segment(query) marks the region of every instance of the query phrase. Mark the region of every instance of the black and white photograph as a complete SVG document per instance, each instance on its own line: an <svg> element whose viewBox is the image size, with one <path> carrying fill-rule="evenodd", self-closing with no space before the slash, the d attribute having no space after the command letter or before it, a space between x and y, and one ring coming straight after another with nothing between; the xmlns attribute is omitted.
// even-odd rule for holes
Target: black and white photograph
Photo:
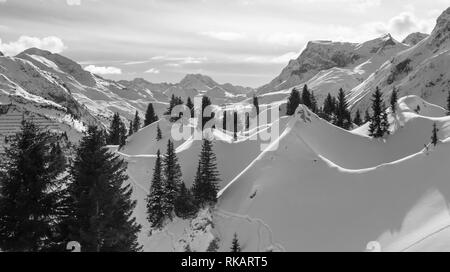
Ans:
<svg viewBox="0 0 450 272"><path fill-rule="evenodd" d="M182 272L183 268L226 269L230 267L276 268L270 257L277 252L298 253L331 253L450 252L450 0L38 0L0 0L0 253L64 252L68 254L126 252L182 254L186 257L169 262ZM200 254L220 254L210 258L195 258Z"/></svg>

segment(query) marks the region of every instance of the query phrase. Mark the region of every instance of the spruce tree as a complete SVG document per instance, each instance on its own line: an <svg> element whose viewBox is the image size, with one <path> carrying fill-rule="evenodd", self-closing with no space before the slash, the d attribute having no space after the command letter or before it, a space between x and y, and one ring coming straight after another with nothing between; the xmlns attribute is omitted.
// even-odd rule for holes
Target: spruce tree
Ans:
<svg viewBox="0 0 450 272"><path fill-rule="evenodd" d="M433 145L436 146L438 144L439 140L438 136L439 128L438 130L437 125L435 122L433 125L433 130L431 140Z"/></svg>
<svg viewBox="0 0 450 272"><path fill-rule="evenodd" d="M136 111L132 126L133 127L133 131L134 133L138 132L141 127L141 122L138 111Z"/></svg>
<svg viewBox="0 0 450 272"><path fill-rule="evenodd" d="M159 120L158 116L156 115L154 110L153 105L152 103L148 103L150 104L148 105L145 117L144 126L147 126Z"/></svg>
<svg viewBox="0 0 450 272"><path fill-rule="evenodd" d="M190 97L188 97L186 104L186 105L190 110L191 118L194 118L195 112L194 112L195 110L194 105Z"/></svg>
<svg viewBox="0 0 450 272"><path fill-rule="evenodd" d="M72 180L68 187L68 195L66 201L66 215L63 224L67 241L78 241L81 245L84 252L125 252L142 250L136 239L141 227L132 216L136 203L131 199L132 189L130 184L126 185L128 178L126 171L127 166L125 162L106 148L103 132L91 125L81 140L76 152L76 156L70 171Z"/></svg>
<svg viewBox="0 0 450 272"><path fill-rule="evenodd" d="M259 115L260 111L258 97L255 95L253 95L253 104L256 110L256 114Z"/></svg>
<svg viewBox="0 0 450 272"><path fill-rule="evenodd" d="M204 114L208 115L207 114L205 110L206 110L207 106L208 107L212 105L211 101L208 96L203 96L202 99L202 112L201 110L202 129L203 129L207 122L208 122L214 118L214 113L212 112L210 112L211 117L206 116L205 118Z"/></svg>
<svg viewBox="0 0 450 272"><path fill-rule="evenodd" d="M359 127L360 126L364 123L363 122L361 118L360 110L358 109L355 114L355 116L353 122L353 123Z"/></svg>
<svg viewBox="0 0 450 272"><path fill-rule="evenodd" d="M397 107L398 95L397 90L394 88L391 95L390 102L391 110L393 115L395 115L397 111Z"/></svg>
<svg viewBox="0 0 450 272"><path fill-rule="evenodd" d="M197 207L193 196L191 192L186 186L184 182L181 182L178 195L176 200L175 203L175 213L179 218L186 219L191 218L195 216L197 212Z"/></svg>
<svg viewBox="0 0 450 272"><path fill-rule="evenodd" d="M113 145L120 145L121 141L121 126L122 122L118 113L115 113L111 122L109 130L108 143L108 144Z"/></svg>
<svg viewBox="0 0 450 272"><path fill-rule="evenodd" d="M219 238L216 238L212 240L209 245L206 251L209 252L217 252L219 249L219 242L220 242Z"/></svg>
<svg viewBox="0 0 450 272"><path fill-rule="evenodd" d="M333 98L329 92L325 100L324 99L324 103L322 111L327 121L331 121L331 118L333 114L335 111L335 102Z"/></svg>
<svg viewBox="0 0 450 272"><path fill-rule="evenodd" d="M447 111L448 111L447 115L450 115L450 91L448 92L447 105Z"/></svg>
<svg viewBox="0 0 450 272"><path fill-rule="evenodd" d="M303 88L302 95L302 99L301 99L304 105L306 106L310 109L312 109L311 94L308 89L308 86L305 84Z"/></svg>
<svg viewBox="0 0 450 272"><path fill-rule="evenodd" d="M9 143L0 159L0 248L4 251L19 251L32 252L49 250L55 247L59 240L59 230L58 225L62 214L60 209L66 177L62 175L66 171L64 155L59 145L51 143L56 140L56 136L42 130L33 123L24 120L21 127L21 131L9 138Z"/></svg>
<svg viewBox="0 0 450 272"><path fill-rule="evenodd" d="M175 206L175 202L177 198L179 191L180 186L182 182L182 177L181 168L178 162L173 143L169 139L167 147L167 152L163 159L163 175L164 197L163 201L164 205L164 215L170 219L173 219L173 217Z"/></svg>
<svg viewBox="0 0 450 272"><path fill-rule="evenodd" d="M128 133L128 136L132 136L134 133L133 127L133 123L130 119Z"/></svg>
<svg viewBox="0 0 450 272"><path fill-rule="evenodd" d="M311 108L310 108L312 112L317 114L318 112L318 107L316 98L314 93L312 90L310 98L311 100Z"/></svg>
<svg viewBox="0 0 450 272"><path fill-rule="evenodd" d="M372 104L372 111L373 115L371 118L369 129L369 136L376 138L380 138L384 137L384 135L389 133L389 124L387 118L387 114L385 111L385 105L383 101L382 94L378 87L373 95Z"/></svg>
<svg viewBox="0 0 450 272"><path fill-rule="evenodd" d="M233 237L231 249L231 252L235 252L236 253L241 252L241 247L239 243L237 233L235 233Z"/></svg>
<svg viewBox="0 0 450 272"><path fill-rule="evenodd" d="M120 123L119 133L120 137L120 141L119 143L120 147L121 147L125 146L127 137L127 130L125 125L122 120Z"/></svg>
<svg viewBox="0 0 450 272"><path fill-rule="evenodd" d="M159 141L162 139L162 134L159 124L157 126L157 133L156 140Z"/></svg>
<svg viewBox="0 0 450 272"><path fill-rule="evenodd" d="M233 129L233 133L234 137L233 135L235 141L237 140L238 124L238 112L235 111L233 114L233 118L234 122L233 125L234 125Z"/></svg>
<svg viewBox="0 0 450 272"><path fill-rule="evenodd" d="M175 122L179 120L181 117L182 113L181 112L179 116L173 117L171 116L172 112L174 108L175 107L179 105L183 105L184 104L183 100L179 97L177 97L173 94L169 103L169 107L165 113L163 114L165 115L169 115L170 117L171 115L170 119L171 122Z"/></svg>
<svg viewBox="0 0 450 272"><path fill-rule="evenodd" d="M367 123L371 121L371 117L368 109L366 109L364 118L364 122Z"/></svg>
<svg viewBox="0 0 450 272"><path fill-rule="evenodd" d="M287 106L287 110L286 114L290 116L294 115L298 107L301 103L301 99L300 94L296 88L292 89L291 93L288 99Z"/></svg>
<svg viewBox="0 0 450 272"><path fill-rule="evenodd" d="M342 88L340 88L338 96L338 100L335 109L335 116L334 125L335 125L342 128L347 130L350 128L351 124L351 115L349 111L348 110L348 105L345 94Z"/></svg>
<svg viewBox="0 0 450 272"><path fill-rule="evenodd" d="M220 182L219 173L217 169L217 160L215 155L212 149L212 142L206 139L204 139L202 146L197 174L193 187L193 193L197 203L200 207L204 207L210 205L215 205L217 201L218 183Z"/></svg>
<svg viewBox="0 0 450 272"><path fill-rule="evenodd" d="M227 127L227 111L223 111L222 127L222 128L226 133Z"/></svg>
<svg viewBox="0 0 450 272"><path fill-rule="evenodd" d="M158 149L154 168L153 171L153 177L151 183L149 195L147 197L147 218L150 223L151 227L157 229L161 229L163 226L165 218L164 209L164 192L162 176L162 166L160 152Z"/></svg>

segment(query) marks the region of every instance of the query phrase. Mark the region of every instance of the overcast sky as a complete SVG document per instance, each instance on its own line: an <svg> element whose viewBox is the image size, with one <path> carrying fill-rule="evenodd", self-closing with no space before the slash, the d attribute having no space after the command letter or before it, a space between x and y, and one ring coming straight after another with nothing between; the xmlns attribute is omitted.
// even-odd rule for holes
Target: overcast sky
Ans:
<svg viewBox="0 0 450 272"><path fill-rule="evenodd" d="M129 79L141 77L153 82L178 82L186 73L201 73L209 75L217 81L256 87L266 83L277 76L290 59L297 57L308 41L321 39L360 42L377 37L388 32L400 41L408 34L415 31L430 32L435 24L435 20L443 10L450 6L450 0L157 0L0 0L0 51L11 56L31 46L38 47L62 54L79 62L87 69L114 79Z"/></svg>

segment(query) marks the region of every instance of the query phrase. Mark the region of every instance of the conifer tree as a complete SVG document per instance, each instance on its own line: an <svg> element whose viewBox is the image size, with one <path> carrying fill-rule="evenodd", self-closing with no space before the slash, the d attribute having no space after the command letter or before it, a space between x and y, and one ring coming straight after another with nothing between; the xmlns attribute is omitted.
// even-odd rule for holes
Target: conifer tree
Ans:
<svg viewBox="0 0 450 272"><path fill-rule="evenodd" d="M232 241L231 252L232 252L236 253L241 252L241 247L239 243L237 233L235 233Z"/></svg>
<svg viewBox="0 0 450 272"><path fill-rule="evenodd" d="M338 100L335 109L335 117L334 124L337 126L347 130L350 128L351 124L351 115L349 111L348 110L348 104L343 89L341 88L338 95Z"/></svg>
<svg viewBox="0 0 450 272"><path fill-rule="evenodd" d="M202 109L201 113L202 119L202 129L203 129L207 122L208 122L214 118L214 114L215 113L211 112L210 113L211 116L204 116L204 114L207 115L209 114L206 112L206 108L212 105L211 101L208 96L203 96L202 99Z"/></svg>
<svg viewBox="0 0 450 272"><path fill-rule="evenodd" d="M194 112L195 110L194 105L190 97L188 97L186 104L186 105L190 110L191 118L194 118L195 112Z"/></svg>
<svg viewBox="0 0 450 272"><path fill-rule="evenodd" d="M322 111L327 121L331 121L332 114L335 112L335 102L333 98L329 92L325 100L324 99L324 103Z"/></svg>
<svg viewBox="0 0 450 272"><path fill-rule="evenodd" d="M108 144L113 145L120 145L121 141L121 126L122 122L118 113L115 113L111 122L109 130Z"/></svg>
<svg viewBox="0 0 450 272"><path fill-rule="evenodd" d="M450 91L448 92L447 105L447 111L448 111L447 115L450 115Z"/></svg>
<svg viewBox="0 0 450 272"><path fill-rule="evenodd" d="M366 109L364 118L364 122L367 123L371 121L371 117L368 109Z"/></svg>
<svg viewBox="0 0 450 272"><path fill-rule="evenodd" d="M136 111L132 126L133 127L133 131L134 133L138 132L141 127L141 122L138 111Z"/></svg>
<svg viewBox="0 0 450 272"><path fill-rule="evenodd" d="M120 123L119 133L120 137L120 141L119 143L120 147L121 147L125 146L127 137L127 130L125 125L122 120Z"/></svg>
<svg viewBox="0 0 450 272"><path fill-rule="evenodd" d="M397 106L398 96L397 90L394 88L391 95L390 102L391 110L393 115L395 115L397 110Z"/></svg>
<svg viewBox="0 0 450 272"><path fill-rule="evenodd" d="M235 111L233 114L234 124L233 122L234 127L233 128L234 138L235 142L237 140L238 124L238 112Z"/></svg>
<svg viewBox="0 0 450 272"><path fill-rule="evenodd" d="M137 240L137 236L141 228L132 215L137 202L131 199L132 191L131 185L126 185L128 178L126 174L126 163L116 155L110 152L105 146L104 133L93 126L90 126L81 141L77 149L75 159L70 171L72 180L68 187L68 195L66 201L65 219L62 225L64 228L67 241L78 241L82 246L82 250L88 252L114 252L141 251Z"/></svg>
<svg viewBox="0 0 450 272"><path fill-rule="evenodd" d="M216 238L212 240L208 247L206 251L209 252L217 252L219 249L219 240L220 242L219 238Z"/></svg>
<svg viewBox="0 0 450 272"><path fill-rule="evenodd" d="M317 101L315 95L313 91L312 90L310 98L311 100L311 110L312 112L317 114L319 110L318 109Z"/></svg>
<svg viewBox="0 0 450 272"><path fill-rule="evenodd" d="M175 203L175 213L179 218L186 219L194 217L197 212L197 207L193 196L191 192L186 186L184 182L181 182L178 195L176 200Z"/></svg>
<svg viewBox="0 0 450 272"><path fill-rule="evenodd" d="M183 105L184 104L183 100L179 97L177 97L173 94L172 93L171 99L169 103L169 107L167 110L164 114L164 115L168 115L171 116L172 112L174 108L175 107L179 105ZM179 120L181 117L181 112L180 115L175 117L170 117L170 120L171 122L175 122Z"/></svg>
<svg viewBox="0 0 450 272"><path fill-rule="evenodd" d="M303 88L302 95L302 99L301 99L304 105L306 106L310 109L312 109L311 94L308 89L308 86L305 84Z"/></svg>
<svg viewBox="0 0 450 272"><path fill-rule="evenodd" d="M371 122L369 128L369 135L375 138L380 138L384 137L384 135L389 133L389 124L387 118L387 114L385 111L385 105L382 98L382 94L378 87L373 95L372 106L372 111L373 115L371 118Z"/></svg>
<svg viewBox="0 0 450 272"><path fill-rule="evenodd" d="M253 95L253 104L256 110L256 114L259 115L260 111L258 97L259 96Z"/></svg>
<svg viewBox="0 0 450 272"><path fill-rule="evenodd" d="M4 251L19 251L32 252L49 250L55 247L59 240L59 234L58 224L61 218L60 204L63 194L63 187L66 181L66 177L62 175L66 169L64 156L59 145L53 144L56 139L55 135L43 131L33 123L23 120L20 132L9 138L9 143L0 159L0 248Z"/></svg>
<svg viewBox="0 0 450 272"><path fill-rule="evenodd" d="M162 176L162 166L160 152L158 149L154 168L153 171L153 177L151 183L150 191L147 197L147 218L150 223L152 228L161 229L163 226L165 218L164 209L164 192Z"/></svg>
<svg viewBox="0 0 450 272"><path fill-rule="evenodd" d="M156 115L154 110L153 105L152 103L148 103L150 104L148 105L145 117L144 126L147 126L159 120L158 116Z"/></svg>
<svg viewBox="0 0 450 272"><path fill-rule="evenodd" d="M438 130L437 125L435 122L433 125L433 130L431 139L432 141L432 143L435 147L438 144L439 140L438 136L439 128Z"/></svg>
<svg viewBox="0 0 450 272"><path fill-rule="evenodd" d="M178 191L182 182L182 177L181 168L178 162L173 143L169 139L167 147L167 152L163 159L163 175L164 197L164 215L170 219L173 219L173 217L175 206L175 202L177 198L179 191Z"/></svg>
<svg viewBox="0 0 450 272"><path fill-rule="evenodd" d="M217 160L215 155L212 149L212 142L207 139L204 139L202 146L197 174L193 187L193 193L197 203L200 207L204 207L208 205L215 205L217 201L218 183L220 182L219 173L217 169Z"/></svg>
<svg viewBox="0 0 450 272"><path fill-rule="evenodd" d="M157 133L156 140L159 141L162 139L162 134L159 124L157 124Z"/></svg>
<svg viewBox="0 0 450 272"><path fill-rule="evenodd" d="M290 116L294 115L298 107L301 103L301 99L300 94L296 88L292 89L291 93L288 99L287 106L287 110L286 114Z"/></svg>
<svg viewBox="0 0 450 272"><path fill-rule="evenodd" d="M223 111L222 127L222 128L225 132L227 129L227 111Z"/></svg>
<svg viewBox="0 0 450 272"><path fill-rule="evenodd" d="M364 123L363 122L361 118L360 110L358 109L355 114L355 116L353 122L353 123L359 127L360 126Z"/></svg>
<svg viewBox="0 0 450 272"><path fill-rule="evenodd" d="M130 119L128 133L128 136L132 136L134 134L133 127L133 123Z"/></svg>

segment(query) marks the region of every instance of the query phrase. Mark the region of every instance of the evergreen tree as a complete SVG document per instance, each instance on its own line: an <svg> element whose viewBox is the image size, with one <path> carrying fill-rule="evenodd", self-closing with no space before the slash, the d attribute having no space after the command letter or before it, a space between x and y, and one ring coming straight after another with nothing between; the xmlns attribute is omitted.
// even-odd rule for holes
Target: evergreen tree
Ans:
<svg viewBox="0 0 450 272"><path fill-rule="evenodd" d="M447 115L450 115L450 91L448 92L447 105L447 111L448 111Z"/></svg>
<svg viewBox="0 0 450 272"><path fill-rule="evenodd" d="M389 124L387 118L387 114L385 111L385 105L382 98L382 94L378 87L373 95L372 106L372 110L373 114L369 128L369 135L375 138L380 138L384 137L384 135L389 133Z"/></svg>
<svg viewBox="0 0 450 272"><path fill-rule="evenodd" d="M241 252L241 247L239 243L237 233L235 233L232 241L231 252L235 252L236 253Z"/></svg>
<svg viewBox="0 0 450 272"><path fill-rule="evenodd" d="M291 92L291 93L288 99L287 106L287 110L286 114L290 116L294 115L296 110L301 103L301 99L300 94L297 89L294 88Z"/></svg>
<svg viewBox="0 0 450 272"><path fill-rule="evenodd" d="M184 248L184 252L192 252L192 250L189 244L186 244Z"/></svg>
<svg viewBox="0 0 450 272"><path fill-rule="evenodd" d="M129 125L128 136L130 136L134 134L133 127L133 123L130 119Z"/></svg>
<svg viewBox="0 0 450 272"><path fill-rule="evenodd" d="M120 137L120 141L119 143L120 147L121 147L125 146L127 137L127 130L125 125L121 120L120 124L119 133Z"/></svg>
<svg viewBox="0 0 450 272"><path fill-rule="evenodd" d="M206 139L203 142L202 147L197 174L193 187L193 193L197 203L201 207L209 205L215 205L217 201L218 184L220 181L219 174L217 168L217 162L216 157L212 149L212 142Z"/></svg>
<svg viewBox="0 0 450 272"><path fill-rule="evenodd" d="M61 218L60 204L63 194L62 188L67 180L62 175L65 171L65 159L60 146L52 143L55 139L55 135L41 130L33 123L23 120L21 130L14 136L9 138L9 143L0 159L0 248L4 251L21 251L32 252L49 250L54 247L59 240L59 233L58 224Z"/></svg>
<svg viewBox="0 0 450 272"><path fill-rule="evenodd" d="M68 188L68 196L66 200L66 216L63 224L67 241L78 241L82 246L82 250L88 252L112 252L137 251L142 250L136 239L141 227L132 216L133 211L136 205L136 201L131 200L132 190L131 184L125 185L128 180L126 173L126 163L116 155L110 152L105 146L104 134L94 126L90 126L81 141L77 150L75 159L70 171L72 180Z"/></svg>
<svg viewBox="0 0 450 272"><path fill-rule="evenodd" d="M162 168L160 152L158 149L154 168L153 171L153 177L151 183L150 191L147 197L147 218L150 223L152 228L161 229L163 226L165 218L164 209L164 192L162 176Z"/></svg>
<svg viewBox="0 0 450 272"><path fill-rule="evenodd" d="M164 114L164 115L168 115L171 116L172 112L174 108L175 107L179 105L183 105L184 104L183 100L179 97L177 97L173 94L172 93L171 99L169 103L169 107L167 110ZM180 119L182 114L180 112L180 115L176 117L170 117L170 120L171 122L175 122L179 120Z"/></svg>
<svg viewBox="0 0 450 272"><path fill-rule="evenodd" d="M164 207L164 213L167 218L172 219L175 207L175 202L177 198L179 191L178 191L182 182L182 177L181 168L178 162L173 143L169 139L167 147L167 152L163 159L163 166L164 196L164 201L163 199Z"/></svg>
<svg viewBox="0 0 450 272"><path fill-rule="evenodd" d="M394 88L391 95L390 102L391 109L393 116L395 116L397 109L398 94L396 89Z"/></svg>
<svg viewBox="0 0 450 272"><path fill-rule="evenodd" d="M216 238L212 240L208 247L206 251L209 252L217 252L219 249L219 240L220 242L219 238Z"/></svg>
<svg viewBox="0 0 450 272"><path fill-rule="evenodd" d="M317 114L319 110L318 109L317 101L313 91L312 90L310 98L311 102L311 110L312 112Z"/></svg>
<svg viewBox="0 0 450 272"><path fill-rule="evenodd" d="M311 94L308 89L308 86L305 84L303 88L302 95L302 99L301 99L304 105L306 106L310 109L312 109Z"/></svg>
<svg viewBox="0 0 450 272"><path fill-rule="evenodd" d="M335 110L335 116L334 125L335 125L342 128L347 130L350 128L351 124L351 115L349 111L348 110L348 104L343 90L342 87L339 91L337 105L336 103Z"/></svg>
<svg viewBox="0 0 450 272"><path fill-rule="evenodd" d="M363 122L361 118L360 110L358 109L355 114L355 116L353 122L353 123L359 127L359 126L363 125Z"/></svg>
<svg viewBox="0 0 450 272"><path fill-rule="evenodd" d="M437 125L435 122L433 125L433 131L431 139L432 141L432 143L435 147L438 144L439 140L438 135L439 129L437 129Z"/></svg>
<svg viewBox="0 0 450 272"><path fill-rule="evenodd" d="M203 96L202 99L202 109L201 113L202 119L202 129L203 129L207 122L208 122L214 118L214 114L212 111L210 117L206 116L205 118L204 114L205 112L205 116L207 114L205 110L206 110L206 108L212 105L211 101L208 96Z"/></svg>
<svg viewBox="0 0 450 272"><path fill-rule="evenodd" d="M159 120L158 116L156 115L154 110L153 105L154 104L150 103L147 108L146 114L145 117L144 126L147 126Z"/></svg>
<svg viewBox="0 0 450 272"><path fill-rule="evenodd" d="M238 124L238 112L235 111L233 114L234 124L233 122L234 127L233 128L234 138L235 142L237 140Z"/></svg>
<svg viewBox="0 0 450 272"><path fill-rule="evenodd" d="M190 97L188 97L186 104L186 105L190 110L191 118L194 118L195 112L194 112L195 110L194 105Z"/></svg>
<svg viewBox="0 0 450 272"><path fill-rule="evenodd" d="M118 113L115 113L111 122L109 130L108 144L113 145L120 145L121 141L121 126L122 122Z"/></svg>
<svg viewBox="0 0 450 272"><path fill-rule="evenodd" d="M157 124L157 133L156 140L159 141L162 139L162 134L159 124Z"/></svg>
<svg viewBox="0 0 450 272"><path fill-rule="evenodd" d="M256 110L256 114L259 115L260 111L258 97L255 95L253 95L253 104Z"/></svg>
<svg viewBox="0 0 450 272"><path fill-rule="evenodd" d="M222 128L225 132L227 129L227 111L223 111L222 127Z"/></svg>
<svg viewBox="0 0 450 272"><path fill-rule="evenodd" d="M330 93L329 92L325 100L324 99L324 103L322 111L326 120L331 122L331 118L333 114L335 111L335 101L333 97L332 97Z"/></svg>
<svg viewBox="0 0 450 272"><path fill-rule="evenodd" d="M132 126L133 127L133 131L134 133L138 132L141 127L141 122L138 111L136 111Z"/></svg>
<svg viewBox="0 0 450 272"><path fill-rule="evenodd" d="M364 122L367 123L371 121L371 117L368 109L366 109L365 113Z"/></svg>
<svg viewBox="0 0 450 272"><path fill-rule="evenodd" d="M197 212L197 207L193 196L191 192L186 186L184 182L182 182L179 189L179 193L175 202L175 213L179 218L186 219L191 218L195 216Z"/></svg>

